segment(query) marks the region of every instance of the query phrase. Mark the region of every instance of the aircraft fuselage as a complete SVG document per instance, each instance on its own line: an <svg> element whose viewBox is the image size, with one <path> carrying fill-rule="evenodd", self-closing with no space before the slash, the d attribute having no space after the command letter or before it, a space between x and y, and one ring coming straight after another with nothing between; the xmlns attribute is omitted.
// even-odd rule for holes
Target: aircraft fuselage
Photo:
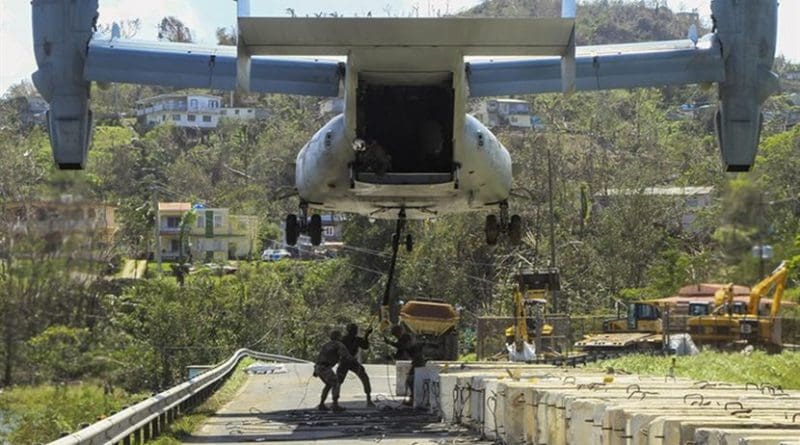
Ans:
<svg viewBox="0 0 800 445"><path fill-rule="evenodd" d="M335 117L316 133L298 154L296 165L296 187L301 200L311 207L331 211L351 212L379 218L396 218L400 209L405 209L407 218L422 219L446 214L494 208L508 199L512 180L512 165L509 153L490 130L465 111L467 95L463 55L450 49L432 48L383 48L379 50L362 49L349 54L344 82L344 113ZM369 162L370 150L380 150L386 167L376 168ZM367 147L363 153L353 149L358 140Z"/></svg>

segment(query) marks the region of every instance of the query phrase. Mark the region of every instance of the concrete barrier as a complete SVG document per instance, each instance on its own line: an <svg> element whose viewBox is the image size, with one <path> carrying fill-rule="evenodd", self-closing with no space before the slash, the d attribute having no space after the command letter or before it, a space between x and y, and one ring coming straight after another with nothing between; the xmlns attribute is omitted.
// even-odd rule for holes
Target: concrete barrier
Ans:
<svg viewBox="0 0 800 445"><path fill-rule="evenodd" d="M444 422L467 425L482 437L507 444L564 445L800 445L800 394L767 385L734 385L716 382L698 382L687 379L625 375L609 375L597 370L503 363L458 364L433 362L415 373L415 405L440 415Z"/></svg>

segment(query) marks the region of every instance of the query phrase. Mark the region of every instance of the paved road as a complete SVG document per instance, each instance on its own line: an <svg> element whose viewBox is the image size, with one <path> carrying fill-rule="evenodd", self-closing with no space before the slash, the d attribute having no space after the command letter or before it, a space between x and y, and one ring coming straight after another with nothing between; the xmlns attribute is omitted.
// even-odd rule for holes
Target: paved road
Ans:
<svg viewBox="0 0 800 445"><path fill-rule="evenodd" d="M439 423L436 416L401 406L401 398L392 397L395 381L395 368L389 365L367 365L375 396L377 408L366 408L362 387L356 376L350 374L342 388L341 404L348 410L343 413L323 413L316 410L322 385L319 379L312 378L312 365L286 365L289 373L251 376L235 399L206 421L192 437L183 441L187 444L277 443L282 444L305 443L337 444L374 443L396 445L457 444L491 443L477 440L470 432Z"/></svg>

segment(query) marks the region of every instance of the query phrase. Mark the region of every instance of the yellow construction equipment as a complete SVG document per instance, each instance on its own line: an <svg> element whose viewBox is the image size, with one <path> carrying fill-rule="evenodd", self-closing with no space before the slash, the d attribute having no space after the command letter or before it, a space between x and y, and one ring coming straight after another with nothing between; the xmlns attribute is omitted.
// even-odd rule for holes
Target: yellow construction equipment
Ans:
<svg viewBox="0 0 800 445"><path fill-rule="evenodd" d="M709 344L717 346L725 346L743 343L764 347L769 351L781 351L781 331L778 316L789 271L786 262L782 262L770 275L752 287L747 307L746 312L734 306L732 294L729 290L733 285L721 289L715 297L715 303L716 307L710 315L690 316L688 320L689 331L694 341L699 344ZM759 310L761 299L767 296L772 290L772 302L768 314L761 314Z"/></svg>
<svg viewBox="0 0 800 445"><path fill-rule="evenodd" d="M559 272L556 268L533 271L529 270L523 270L516 275L517 285L513 293L514 303L514 325L507 328L505 334L510 359L516 361L525 361L533 359L532 354L541 353L544 349L541 340L552 336L554 327L544 322L544 310L546 306L548 294L560 288Z"/></svg>
<svg viewBox="0 0 800 445"><path fill-rule="evenodd" d="M592 352L618 352L653 351L662 349L664 343L662 315L663 307L654 301L639 301L627 304L627 316L604 321L602 333L586 335L582 340L576 342L575 346L585 351Z"/></svg>
<svg viewBox="0 0 800 445"><path fill-rule="evenodd" d="M414 335L417 343L423 345L423 353L428 359L454 361L458 359L459 352L458 345L458 334L457 325L460 318L458 313L453 306L440 300L424 300L419 299L406 302L400 310L399 321L409 331Z"/></svg>

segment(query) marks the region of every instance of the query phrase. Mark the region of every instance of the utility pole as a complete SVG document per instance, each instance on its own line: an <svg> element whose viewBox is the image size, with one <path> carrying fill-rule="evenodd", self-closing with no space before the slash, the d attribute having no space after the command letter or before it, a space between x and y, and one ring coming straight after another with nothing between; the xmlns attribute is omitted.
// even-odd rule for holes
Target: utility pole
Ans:
<svg viewBox="0 0 800 445"><path fill-rule="evenodd" d="M154 183L151 190L152 192L152 203L155 215L154 232L154 242L155 246L154 250L154 254L157 264L157 273L160 278L162 274L161 241L160 236L160 217L158 197L157 191L157 187Z"/></svg>
<svg viewBox="0 0 800 445"><path fill-rule="evenodd" d="M554 217L553 187L552 161L550 148L547 148L548 182L549 225L550 251L550 266L551 271L556 269L556 249L555 240ZM554 312L558 314L562 310L560 298L560 290L554 289L552 292L552 301Z"/></svg>

